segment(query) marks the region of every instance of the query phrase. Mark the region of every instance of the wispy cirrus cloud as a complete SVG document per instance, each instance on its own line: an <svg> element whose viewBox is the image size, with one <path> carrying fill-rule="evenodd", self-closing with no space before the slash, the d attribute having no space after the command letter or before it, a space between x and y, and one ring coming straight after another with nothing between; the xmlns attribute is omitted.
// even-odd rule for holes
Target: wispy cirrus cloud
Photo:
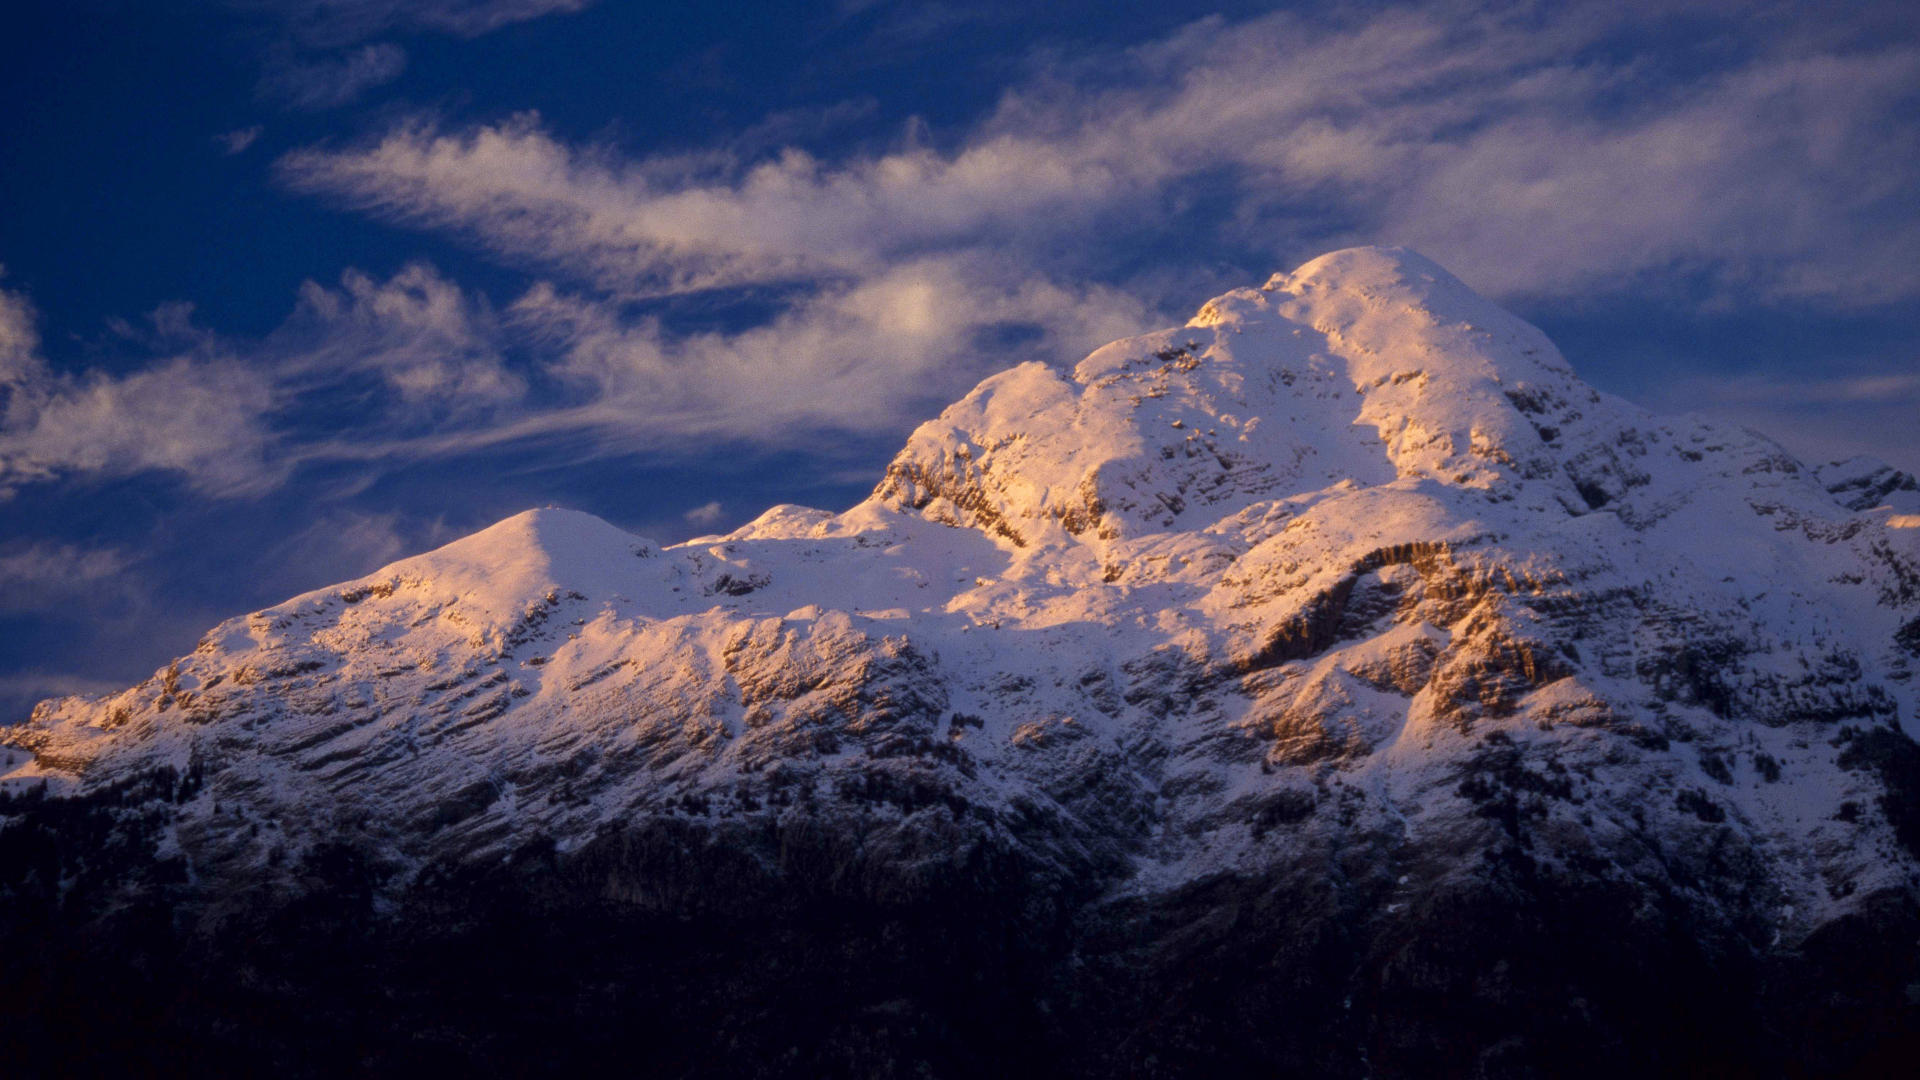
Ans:
<svg viewBox="0 0 1920 1080"><path fill-rule="evenodd" d="M713 500L685 512L683 516L684 520L702 526L710 526L720 521L724 514L724 509L721 501Z"/></svg>
<svg viewBox="0 0 1920 1080"><path fill-rule="evenodd" d="M126 553L112 548L90 548L72 544L41 541L0 545L0 612L38 609L56 601L70 601L80 594L94 590L122 573L132 561Z"/></svg>
<svg viewBox="0 0 1920 1080"><path fill-rule="evenodd" d="M1551 15L1525 4L1487 14L1430 4L1332 23L1279 14L1232 25L1213 18L1138 48L1061 64L1008 91L997 111L956 145L826 161L799 150L688 173L681 158L624 158L605 148L564 145L531 116L448 132L429 122L407 123L364 145L298 151L281 163L289 184L395 220L462 233L502 255L580 274L604 289L654 294L872 272L912 253L987 245L1019 251L1044 272L1064 270L1063 239L1088 248L1153 238L1189 195L1219 195L1229 209L1208 227L1272 261L1346 238L1389 236L1422 248L1494 294L1569 296L1669 273L1707 273L1726 288L1764 298L1815 297L1827 303L1871 303L1920 294L1920 270L1904 257L1920 240L1905 194L1920 183L1920 142L1905 113L1920 86L1920 47L1899 40L1839 45L1795 40L1688 73L1650 72L1644 58L1618 50L1624 22L1588 5Z"/></svg>
<svg viewBox="0 0 1920 1080"><path fill-rule="evenodd" d="M247 127L231 130L214 136L214 141L220 145L227 156L233 156L243 153L253 145L264 132L264 125L252 125Z"/></svg>
<svg viewBox="0 0 1920 1080"><path fill-rule="evenodd" d="M478 126L411 119L362 142L313 146L280 159L289 186L386 219L461 236L535 278L500 307L421 266L382 281L349 272L336 287L305 286L286 326L258 343L210 343L118 379L28 378L0 436L0 484L75 472L175 471L206 491L245 494L280 484L301 463L453 457L523 440L569 440L584 455L656 448L693 435L802 446L823 429L897 429L984 374L1025 358L1063 359L1184 312L1200 282L1249 278L1338 244L1392 240L1420 247L1493 295L1569 302L1632 291L1720 303L1814 303L1832 310L1920 299L1920 217L1907 204L1920 183L1920 138L1903 108L1920 94L1920 47L1896 34L1847 34L1769 9L1695 12L1699 57L1636 51L1650 16L1600 5L1479 7L1440 3L1196 23L1154 42L1038 61L975 125L935 143L915 125L888 151L764 150L767 133L825 131L787 112L756 135L689 153L637 156L557 137L533 113ZM402 25L466 34L571 5L315 3L284 9L374 34ZM690 331L671 318L676 301L751 297L763 314ZM157 437L95 436L113 425L149 425ZM1742 18L1775 21L1734 49ZM353 420L308 422L343 401ZM164 399L180 422L140 410Z"/></svg>
<svg viewBox="0 0 1920 1080"><path fill-rule="evenodd" d="M296 109L315 111L334 108L351 103L373 88L392 82L406 69L406 53L400 46L386 42L379 42L311 59L298 58L290 49L277 50L270 58L259 84L259 91L263 96Z"/></svg>
<svg viewBox="0 0 1920 1080"><path fill-rule="evenodd" d="M1920 447L1915 447L1913 418L1920 415L1920 358L1907 356L1903 371L1842 373L1829 376L1782 374L1712 378L1686 377L1656 391L1650 404L1667 410L1700 412L1715 419L1740 424L1777 438L1810 461L1835 461L1859 455L1887 459L1906 470L1920 469Z"/></svg>
<svg viewBox="0 0 1920 1080"><path fill-rule="evenodd" d="M383 281L349 269L333 289L310 281L301 285L295 310L286 323L256 349L288 394L302 395L358 384L370 418L403 431L414 418L436 422L473 416L522 396L525 381L506 364L498 319L483 297L464 291L426 264L411 264Z"/></svg>
<svg viewBox="0 0 1920 1080"><path fill-rule="evenodd" d="M1849 19L1816 19L1792 5L1707 4L1679 13L1639 6L1440 3L1204 20L1134 47L1039 56L985 117L935 143L913 124L892 149L827 155L793 146L770 152L718 143L705 154L641 155L556 137L534 113L472 126L415 117L361 143L307 147L278 163L288 185L385 220L462 237L506 263L561 278L513 305L519 318L547 325L559 376L596 372L597 402L615 412L640 399L672 403L652 419L670 429L759 432L767 421L898 424L912 398L895 390L931 374L982 370L973 346L1003 317L1025 324L1061 359L1099 342L1087 306L1112 314L1103 331L1179 316L1199 288L1237 283L1345 243L1390 242L1416 246L1498 299L1566 307L1632 295L1677 307L1810 304L1833 314L1920 301L1920 218L1909 193L1920 188L1920 19L1876 9ZM626 314L635 300L772 290L786 305L763 326L726 335L676 336ZM937 280L922 341L883 332L873 298L918 295L897 285L910 274ZM1061 302L1010 304L1003 298L1052 292Z"/></svg>
<svg viewBox="0 0 1920 1080"><path fill-rule="evenodd" d="M824 284L765 323L733 332L673 333L654 320L628 318L618 303L540 283L526 293L508 311L549 352L552 377L574 388L590 404L554 418L621 445L652 446L691 435L736 439L773 447L804 445L824 429L864 431L904 425L991 372L1025 359L1069 356L1151 326L1152 314L1136 299L1114 288L1061 284L982 252L908 259L875 273Z"/></svg>
<svg viewBox="0 0 1920 1080"><path fill-rule="evenodd" d="M1831 328L1860 312L1920 310L1920 38L1912 5L1311 3L1250 19L1204 19L1129 47L1053 33L1051 50L1020 54L983 38L1036 26L1027 4L842 4L819 63L904 71L910 60L1007 81L994 102L930 126L881 77L854 84L851 99L734 118L659 153L567 135L583 117L401 118L396 99L430 91L448 110L475 107L458 88L434 84L423 36L468 38L587 8L585 0L226 0L249 13L264 102L313 111L375 101L389 110L367 137L322 141L279 159L289 187L357 215L460 238L510 270L486 276L487 293L419 262L380 274L331 272L289 296L285 320L269 332L231 337L197 325L188 304L157 309L142 325L109 323L108 341L67 348L84 327L44 327L25 291L0 287L0 499L15 509L16 537L0 548L0 615L37 629L11 635L0 713L34 695L114 688L186 648L207 624L254 604L353 575L466 530L488 515L597 488L595 508L669 536L720 525L831 471L835 492L868 483L880 447L980 377L1025 359L1069 360L1114 337L1167 324L1209 293L1362 241L1410 244L1533 314L1599 301L1588 320L1634 319L1645 305L1819 312ZM1865 451L1913 469L1920 399L1910 352L1894 356L1894 330L1838 360L1809 332L1817 362L1774 352L1767 376L1686 378L1708 366L1649 326L1628 347L1646 349L1643 401L1704 410L1786 437L1797 452L1836 457ZM655 488L628 482L678 456L711 458L716 441L804 465L775 484ZM257 145L259 126L218 137L234 153ZM338 117L275 121L282 139ZM1713 346L1716 371L1736 368L1738 347ZM65 502L66 522L18 510ZM553 468L627 455L616 468Z"/></svg>
<svg viewBox="0 0 1920 1080"><path fill-rule="evenodd" d="M40 341L37 315L30 301L22 294L0 288L0 390L11 392L11 388L39 375L45 365L39 355ZM4 267L0 267L0 277L4 276ZM10 398L0 399L0 404L7 402Z"/></svg>
<svg viewBox="0 0 1920 1080"><path fill-rule="evenodd" d="M229 340L198 329L178 305L154 313L151 333L123 327L121 337L146 341L156 356L129 374L56 375L36 353L30 307L15 293L0 298L29 317L0 339L23 342L0 431L0 496L31 482L167 473L207 496L250 497L273 490L302 465L349 462L369 469L467 455L519 441L561 442L573 457L669 450L695 437L729 439L776 449L804 445L824 431L904 424L985 374L1020 359L1067 354L1145 328L1151 319L1141 304L1115 289L1053 284L977 254L917 259L871 277L824 287L768 322L741 330L679 333L596 295L538 282L502 311L419 263L382 280L349 270L337 286L302 285L287 321L261 340Z"/></svg>
<svg viewBox="0 0 1920 1080"><path fill-rule="evenodd" d="M283 21L295 36L308 44L332 48L384 34L402 31L424 31L471 38L514 24L557 14L576 13L590 7L595 0L230 0L233 7Z"/></svg>
<svg viewBox="0 0 1920 1080"><path fill-rule="evenodd" d="M489 422L493 411L520 398L525 384L506 366L496 318L483 300L464 292L424 265L415 264L382 281L350 270L335 288L306 283L284 325L261 340L229 340L192 325L190 309L172 304L154 312L147 332L123 326L121 334L151 354L126 374L56 372L40 354L36 315L25 296L0 289L0 498L25 485L60 479L98 480L152 473L172 474L202 495L249 497L275 489L303 462L335 456L357 458L370 437L391 445L438 426Z"/></svg>
<svg viewBox="0 0 1920 1080"><path fill-rule="evenodd" d="M0 674L0 725L23 721L35 703L50 698L72 695L108 694L125 688L125 681L79 675L74 673L27 670Z"/></svg>
<svg viewBox="0 0 1920 1080"><path fill-rule="evenodd" d="M228 6L273 26L273 43L266 48L257 90L262 98L296 110L319 111L349 105L376 88L396 81L406 69L407 51L392 40L369 40L393 35L428 33L473 38L516 24L552 15L576 13L590 7L594 0L228 0Z"/></svg>
<svg viewBox="0 0 1920 1080"><path fill-rule="evenodd" d="M261 465L263 434L260 417L271 404L267 387L255 374L219 356L177 355L120 378L98 373L80 377L55 373L39 353L37 315L24 295L0 291L0 498L22 485L72 474L124 475L156 468L191 475L205 491L236 493L262 490L273 483Z"/></svg>
<svg viewBox="0 0 1920 1080"><path fill-rule="evenodd" d="M1876 373L1843 375L1812 379L1783 378L1776 376L1749 376L1703 380L1695 384L1695 391L1716 404L1754 406L1786 406L1814 408L1868 404L1920 404L1920 373Z"/></svg>
<svg viewBox="0 0 1920 1080"><path fill-rule="evenodd" d="M249 497L273 490L299 466L332 461L384 466L468 454L518 440L563 438L578 456L664 448L692 436L731 438L776 447L799 445L819 431L902 421L1014 357L1052 354L1138 330L1148 321L1139 304L1114 291L1017 279L981 259L938 258L903 265L884 275L829 289L764 325L737 332L671 333L655 320L632 320L606 300L538 283L502 312L423 265L408 266L384 281L350 270L335 287L306 283L282 327L258 341L227 340L191 325L190 313L175 305L154 313L151 331L120 331L155 351L148 363L124 375L55 373L38 354L31 308L19 294L0 292L7 398L0 434L0 493L38 482L169 473L206 496ZM994 327L1021 328L1017 343L1002 349L979 335ZM540 359L510 362L513 351Z"/></svg>

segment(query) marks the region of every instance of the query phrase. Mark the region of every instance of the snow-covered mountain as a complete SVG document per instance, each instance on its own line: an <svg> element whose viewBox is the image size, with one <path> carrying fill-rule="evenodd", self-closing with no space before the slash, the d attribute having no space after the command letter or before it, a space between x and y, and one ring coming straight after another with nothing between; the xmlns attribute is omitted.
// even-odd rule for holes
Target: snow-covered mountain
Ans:
<svg viewBox="0 0 1920 1080"><path fill-rule="evenodd" d="M543 879L651 918L785 911L795 895L955 919L954 896L1041 926L1024 1048L1084 1074L1293 1069L1333 1074L1603 1070L1671 1046L1655 1072L1711 1061L1711 1039L1765 1020L1776 1034L1725 1051L1730 1061L1864 1069L1913 1033L1920 811L1920 484L1875 461L1809 468L1760 435L1648 412L1583 385L1547 338L1415 253L1362 247L1209 301L1187 325L1102 347L1070 371L1032 363L997 374L914 433L867 501L841 514L781 505L733 533L664 547L570 510L533 510L440 549L215 627L195 651L123 694L48 702L0 740L32 753L2 778L19 829L65 806L112 807L86 819L170 874L191 934L213 935L238 910L338 886L311 868L350 852L374 914L400 926L428 881L537 857ZM797 1058L749 1047L754 1069L970 1071L995 1059L955 1051L973 1029L894 985L876 1034L792 1037ZM1779 1023L1780 1008L1814 1022L1817 998L1850 1034L1843 1051Z"/></svg>

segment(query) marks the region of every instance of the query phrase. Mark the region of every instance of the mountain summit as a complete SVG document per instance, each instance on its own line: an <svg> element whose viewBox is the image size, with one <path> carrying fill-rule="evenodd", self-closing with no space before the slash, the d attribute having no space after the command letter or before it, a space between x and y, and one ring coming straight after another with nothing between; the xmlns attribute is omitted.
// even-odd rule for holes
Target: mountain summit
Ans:
<svg viewBox="0 0 1920 1080"><path fill-rule="evenodd" d="M732 534L663 547L574 511L534 510L435 551L226 623L147 682L116 695L50 701L0 738L19 749L0 839L34 855L0 885L25 924L104 943L85 971L115 979L128 942L173 979L142 1018L160 1039L191 1035L206 1065L248 1058L380 1072L448 1060L537 1071L617 1060L665 1073L926 1073L1464 1075L1869 1072L1914 1050L1920 963L1920 484L1875 461L1809 468L1760 435L1651 414L1582 384L1546 337L1412 251L1358 247L1211 300L1184 326L1106 345L1069 370L1031 363L994 375L913 434L868 499L843 513L778 506ZM295 997L316 1002L302 1020L242 1024ZM35 938L0 940L9 955L45 953ZM64 968L38 1009L79 985Z"/></svg>

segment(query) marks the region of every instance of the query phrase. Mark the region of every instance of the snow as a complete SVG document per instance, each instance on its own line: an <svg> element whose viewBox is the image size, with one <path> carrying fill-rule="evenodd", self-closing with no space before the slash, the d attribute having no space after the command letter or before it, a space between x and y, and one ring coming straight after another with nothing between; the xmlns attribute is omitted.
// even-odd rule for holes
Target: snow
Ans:
<svg viewBox="0 0 1920 1080"><path fill-rule="evenodd" d="M29 750L0 745L0 796L23 796L43 792L49 795L68 794L74 788L74 778L68 773L49 767L38 761Z"/></svg>
<svg viewBox="0 0 1920 1080"><path fill-rule="evenodd" d="M1341 779L1392 831L1442 835L1483 822L1457 793L1460 773L1489 731L1581 769L1595 836L1625 835L1648 807L1680 841L1706 825L1673 808L1678 794L1700 787L1774 859L1802 927L1840 910L1828 880L1870 887L1915 873L1910 859L1877 854L1888 827L1834 822L1841 801L1870 803L1871 776L1838 768L1831 727L1764 710L1855 709L1849 724L1916 723L1913 667L1888 642L1920 609L1920 512L1902 475L1869 460L1808 469L1762 436L1656 416L1583 385L1544 335L1404 248L1336 252L1205 304L1189 324L1102 347L1070 370L1030 363L993 376L913 434L868 499L843 513L777 505L737 531L664 548L577 511L530 510L450 545L216 627L197 652L122 695L52 702L8 736L42 764L6 763L0 786L48 775L85 789L155 762L217 761L220 796L313 833L371 816L399 861L505 847L533 830L574 838L637 813L678 813L696 795L717 815L781 764L818 776L875 766L896 734L962 747L972 770L939 774L987 813L1096 786L1108 803L1060 802L1062 821L1159 821L1134 850L1138 890L1259 863L1281 838L1254 839L1235 807ZM1483 715L1442 692L1520 654L1547 674ZM495 801L450 826L410 828L474 784L492 785ZM1759 713L1719 713L1687 679L1726 679ZM1660 667L1690 646L1728 657L1709 677ZM1340 745L1333 757L1288 757L1324 733ZM1667 749L1619 730L1673 731ZM898 732L868 730L878 700ZM243 843L202 819L207 843ZM1761 754L1781 764L1777 781L1758 777Z"/></svg>

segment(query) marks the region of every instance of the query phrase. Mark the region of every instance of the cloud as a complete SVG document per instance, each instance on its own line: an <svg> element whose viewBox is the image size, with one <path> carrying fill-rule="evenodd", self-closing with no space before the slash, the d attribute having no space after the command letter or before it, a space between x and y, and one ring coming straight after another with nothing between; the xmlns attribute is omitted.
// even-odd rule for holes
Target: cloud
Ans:
<svg viewBox="0 0 1920 1080"><path fill-rule="evenodd" d="M406 53L399 45L382 42L362 46L352 50L315 59L301 59L285 48L272 54L259 84L260 94L296 109L318 111L350 104L371 89L392 82L402 74L406 65Z"/></svg>
<svg viewBox="0 0 1920 1080"><path fill-rule="evenodd" d="M262 59L262 73L257 89L260 97L297 110L320 111L352 104L372 89L396 81L406 68L407 51L393 41L368 41L389 34L432 33L472 39L513 24L551 15L577 13L592 5L593 0L228 0L228 6L276 25ZM232 154L244 150L259 129L248 129L225 136Z"/></svg>
<svg viewBox="0 0 1920 1080"><path fill-rule="evenodd" d="M606 447L645 448L696 435L804 445L819 431L895 429L988 372L1028 358L1070 360L1107 340L1178 318L1204 289L1243 283L1337 245L1387 241L1418 246L1494 297L1577 305L1589 297L1664 296L1672 303L1813 302L1835 311L1920 298L1920 221L1906 203L1920 183L1920 147L1903 107L1920 91L1920 52L1896 35L1839 34L1830 24L1784 25L1791 9L1705 8L1682 20L1626 7L1438 4L1199 22L1137 47L1039 59L988 115L936 148L910 123L893 149L826 155L795 146L764 150L766 136L821 132L781 113L750 139L720 140L703 152L636 157L555 137L535 113L463 128L416 116L358 144L306 147L279 160L286 184L384 219L461 236L507 263L550 276L503 309L509 331L542 360L539 376L567 390L564 406L518 413L498 427L443 434L435 453L566 431ZM758 325L689 334L647 315L684 297L771 296L776 310Z"/></svg>
<svg viewBox="0 0 1920 1080"><path fill-rule="evenodd" d="M1715 79L1660 115L1627 125L1596 117L1565 125L1530 116L1429 154L1423 181L1384 193L1384 226L1415 244L1448 253L1464 275L1497 292L1561 294L1609 288L1677 266L1711 269L1723 286L1771 300L1814 299L1835 306L1871 305L1920 296L1920 270L1907 255L1920 241L1920 229L1899 204L1920 178L1920 142L1896 110L1920 88L1920 50L1896 49L1868 54L1781 58Z"/></svg>
<svg viewBox="0 0 1920 1080"><path fill-rule="evenodd" d="M381 281L351 270L334 289L307 282L285 324L261 340L228 340L193 326L184 305L165 305L149 317L150 331L123 326L122 337L159 353L126 375L55 373L39 354L33 311L23 296L0 292L0 499L23 485L68 477L103 479L157 472L172 474L203 495L249 498L279 487L300 464L321 460L363 460L373 445L399 448L422 433L490 421L525 394L525 382L507 366L497 320L483 299L467 294L421 263Z"/></svg>
<svg viewBox="0 0 1920 1080"><path fill-rule="evenodd" d="M16 389L0 434L0 496L23 484L75 473L120 476L156 470L179 473L201 492L218 495L248 495L272 487L280 479L265 458L267 437L260 420L272 402L271 387L255 373L227 360L179 357L119 379L98 374L84 378L49 377Z"/></svg>
<svg viewBox="0 0 1920 1080"><path fill-rule="evenodd" d="M564 443L577 458L673 448L691 437L722 437L773 447L801 446L824 430L907 424L986 373L1023 358L1075 351L1147 326L1145 310L1124 295L1096 287L1071 288L1020 275L1020 268L974 256L920 259L866 279L821 288L768 323L734 332L672 333L655 320L631 319L619 302L538 282L502 312L421 263L382 279L348 270L334 286L304 283L284 324L258 340L228 339L194 326L186 305L164 305L141 327L119 323L118 338L152 358L123 375L55 373L38 353L33 312L24 297L0 290L0 360L11 374L0 424L0 498L28 484L166 473L207 497L248 499L277 489L303 467L335 463L370 470L465 456L524 440Z"/></svg>
<svg viewBox="0 0 1920 1080"><path fill-rule="evenodd" d="M465 292L424 264L411 264L383 282L351 269L333 290L309 281L301 286L294 314L262 348L277 376L292 391L307 393L318 387L371 380L373 397L362 407L387 423L403 426L410 420L465 417L520 398L526 383L507 366L496 318L483 298Z"/></svg>
<svg viewBox="0 0 1920 1080"><path fill-rule="evenodd" d="M686 521L703 526L710 526L720 521L724 514L723 508L720 501L714 500L687 511L683 516Z"/></svg>
<svg viewBox="0 0 1920 1080"><path fill-rule="evenodd" d="M95 678L72 673L27 670L0 673L0 726L24 721L35 703L51 698L78 695L104 695L126 689L126 682L122 680Z"/></svg>
<svg viewBox="0 0 1920 1080"><path fill-rule="evenodd" d="M610 160L606 154L564 146L542 131L531 113L504 124L444 136L421 124L400 127L372 145L350 151L306 150L283 157L279 171L291 185L408 222L461 231L500 253L568 271L632 298L848 273L877 263L870 242L893 235L848 229L846 203L873 195L865 178L853 180L838 200L823 190L817 162L796 150L755 168L737 183L704 184L679 176L686 164L676 159L627 165Z"/></svg>
<svg viewBox="0 0 1920 1080"><path fill-rule="evenodd" d="M249 127L233 130L215 136L215 141L221 145L226 156L234 156L242 153L253 145L264 132L264 126L254 125Z"/></svg>
<svg viewBox="0 0 1920 1080"><path fill-rule="evenodd" d="M84 548L68 544L38 542L0 545L0 613L32 610L99 589L129 566L129 558L122 552L114 549Z"/></svg>
<svg viewBox="0 0 1920 1080"><path fill-rule="evenodd" d="M1025 359L1071 360L1103 342L1177 318L1214 282L1240 283L1345 242L1412 242L1496 296L1569 300L1659 290L1716 303L1807 301L1838 309L1920 297L1920 224L1902 202L1920 183L1920 148L1900 106L1920 90L1920 52L1899 38L1778 24L1779 10L1708 9L1688 24L1607 6L1481 8L1439 3L1377 11L1204 20L1140 46L1039 60L984 118L935 147L910 123L892 149L824 154L767 140L817 138L870 104L823 109L815 124L790 111L696 152L636 157L555 137L535 114L466 127L415 117L358 143L312 146L281 158L278 173L289 186L388 219L458 234L536 278L498 308L421 264L380 280L350 270L335 286L305 285L285 326L258 342L197 341L122 377L54 377L37 357L31 317L0 308L0 371L18 371L0 438L0 488L63 474L170 470L209 494L268 491L304 465L342 461L372 469L536 440L584 455L655 451L710 437L785 447L816 445L822 432L899 430L988 373ZM569 4L311 2L275 8L298 25L325 22L363 36L406 27L470 34ZM746 296L764 313L686 330L675 304L721 305ZM1764 26L1732 49L1718 42L1744 18Z"/></svg>
<svg viewBox="0 0 1920 1080"><path fill-rule="evenodd" d="M1882 405L1920 402L1920 374L1885 373L1814 379L1795 379L1765 376L1749 376L1703 380L1694 389L1715 404L1778 406L1813 408L1867 404Z"/></svg>
<svg viewBox="0 0 1920 1080"><path fill-rule="evenodd" d="M1496 297L1566 304L1629 294L1708 304L1813 302L1835 312L1920 298L1920 225L1906 194L1920 187L1920 144L1905 107L1920 91L1920 51L1899 34L1848 32L1790 9L1727 5L1675 18L1633 7L1437 4L1200 22L1133 48L1047 58L970 129L936 149L910 127L892 150L838 155L720 142L704 153L632 157L555 137L535 114L464 128L416 117L360 144L309 147L279 161L287 184L386 219L462 236L508 263L560 276L564 284L536 285L506 310L582 403L518 422L521 433L567 423L597 430L767 438L769 430L896 426L930 396L1018 358L1061 358L1181 313L1202 283L1236 284L1348 242L1410 242ZM637 302L759 290L787 305L761 325L723 334L677 334L629 313ZM1029 335L1025 347L1001 352L985 344L1015 325ZM764 131L808 133L789 113Z"/></svg>
<svg viewBox="0 0 1920 1080"><path fill-rule="evenodd" d="M1653 71L1626 35L1654 31L1591 4L1555 14L1523 4L1482 12L1442 3L1329 22L1280 13L1235 24L1208 18L1156 43L1043 68L950 151L911 147L828 161L799 150L687 171L683 158L622 159L606 149L561 144L533 116L450 132L426 122L407 123L362 146L302 150L281 162L290 184L402 222L460 232L499 254L576 274L601 288L645 296L869 273L912 254L988 245L1029 257L1044 274L1086 269L1072 252L1162 238L1186 199L1222 188L1228 210L1203 246L1233 245L1278 266L1328 244L1378 236L1419 246L1495 295L1567 296L1620 290L1649 276L1706 273L1726 288L1767 299L1814 297L1831 304L1869 304L1920 295L1920 269L1901 255L1920 242L1905 194L1920 183L1920 145L1906 111L1920 85L1920 50L1899 41L1836 44L1768 30L1732 59L1708 54L1697 70Z"/></svg>
<svg viewBox="0 0 1920 1080"><path fill-rule="evenodd" d="M259 490L261 437L256 418L268 404L265 388L248 372L218 358L177 357L120 379L99 374L78 378L54 373L39 354L34 312L24 297L0 289L0 444L0 499L19 486L73 472L121 475L157 468L189 474L197 486L210 491Z"/></svg>
<svg viewBox="0 0 1920 1080"><path fill-rule="evenodd" d="M796 148L717 177L693 172L681 158L619 162L603 151L564 146L540 129L537 115L447 136L421 124L405 125L361 149L296 151L282 159L280 173L291 185L406 222L460 231L501 254L566 271L624 297L661 296L770 283L855 278L879 273L916 253L963 248L981 250L1057 233L1070 222L1089 220L1115 182L1110 164L1074 158L1038 141L996 139L948 158L922 148L831 166Z"/></svg>
<svg viewBox="0 0 1920 1080"><path fill-rule="evenodd" d="M40 342L37 326L37 314L26 296L0 288L0 393L12 394L13 388L41 375L43 364L38 354ZM0 396L0 406L6 405L11 396ZM4 268L0 268L0 276L4 276Z"/></svg>
<svg viewBox="0 0 1920 1080"><path fill-rule="evenodd" d="M318 516L304 529L275 543L260 555L261 565L286 568L274 584L284 592L291 593L361 576L429 546L397 514L361 512L345 508L334 508ZM436 542L454 539L435 527L423 530Z"/></svg>
<svg viewBox="0 0 1920 1080"><path fill-rule="evenodd" d="M1682 375L1652 389L1650 405L1667 410L1697 412L1712 418L1760 430L1808 461L1834 461L1862 454L1883 459L1905 470L1920 472L1920 434L1911 420L1920 414L1920 358L1909 355L1853 357L1844 370L1706 376Z"/></svg>
<svg viewBox="0 0 1920 1080"><path fill-rule="evenodd" d="M1113 290L1087 286L1072 288L1021 274L1022 268L974 254L913 260L856 281L824 287L762 325L734 333L669 334L657 322L626 320L617 305L542 285L529 290L509 311L553 353L552 375L584 391L598 414L578 421L619 430L627 439L651 442L683 435L716 435L779 445L801 444L822 428L861 430L904 424L985 375L1023 359L1068 355L1145 328L1151 321L1139 303ZM996 330L1015 341L1004 346L991 341Z"/></svg>
<svg viewBox="0 0 1920 1080"><path fill-rule="evenodd" d="M231 0L232 7L281 20L304 43L321 47L336 47L395 31L425 31L467 38L477 37L512 24L556 14L576 13L590 7L594 0Z"/></svg>

